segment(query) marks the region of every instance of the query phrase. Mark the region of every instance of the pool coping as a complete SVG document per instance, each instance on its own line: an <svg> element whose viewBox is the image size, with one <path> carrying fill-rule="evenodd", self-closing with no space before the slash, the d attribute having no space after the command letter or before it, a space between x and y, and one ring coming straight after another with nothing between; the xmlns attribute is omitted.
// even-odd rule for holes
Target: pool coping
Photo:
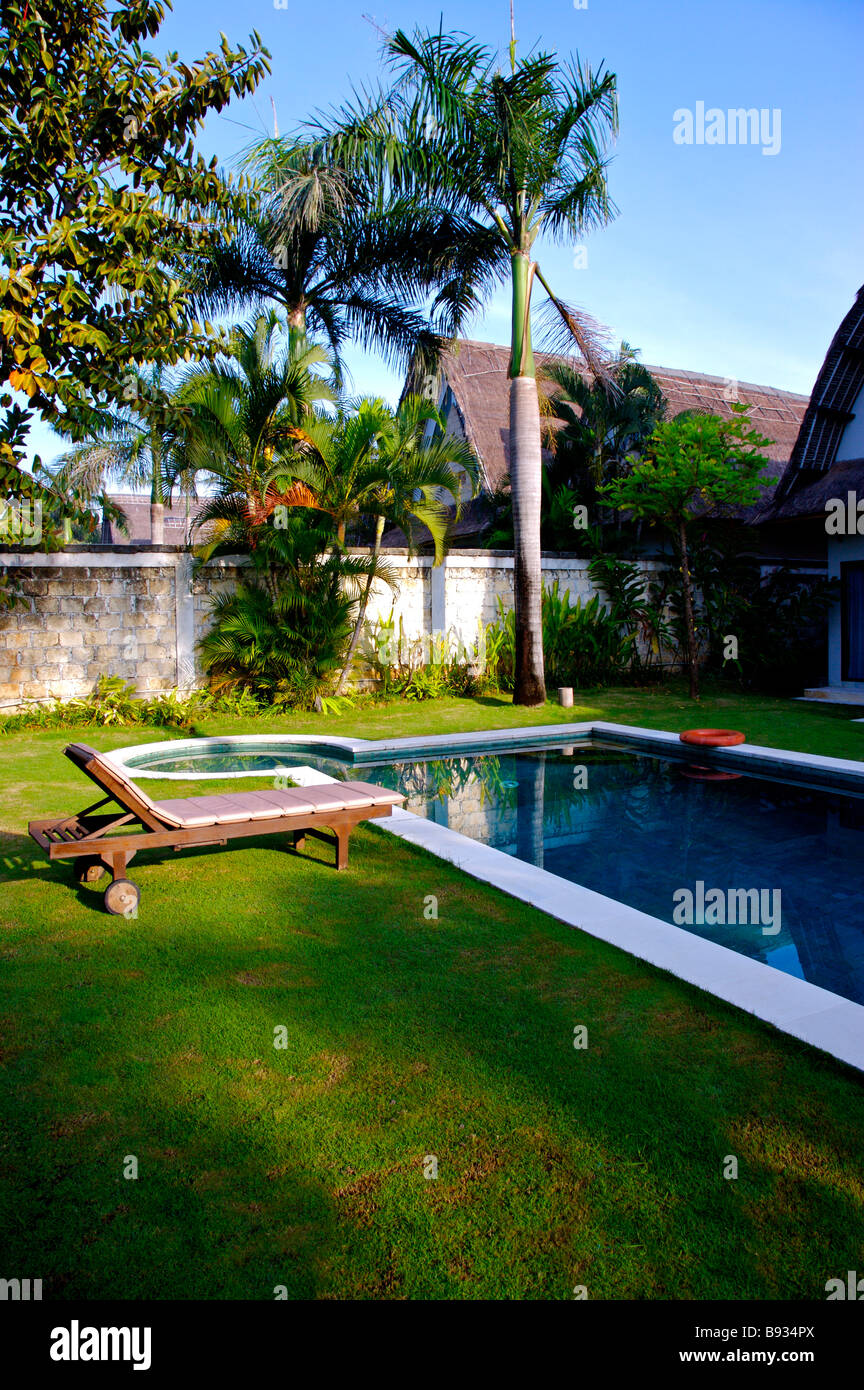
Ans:
<svg viewBox="0 0 864 1390"><path fill-rule="evenodd" d="M189 781L190 773L151 772L128 765L127 758L164 750L166 744L177 750L192 748L205 751L208 746L267 744L282 741L310 752L352 754L352 761L363 763L385 754L450 752L478 748L519 745L529 747L595 736L645 748L663 748L665 753L692 760L695 752L681 744L678 733L603 721L586 721L467 733L371 740L332 735L271 734L265 735L229 735L220 737L176 740L165 739L105 754L136 778ZM824 786L831 774L830 784L864 791L864 762L782 750L745 742L730 748L697 750L700 761L749 772L765 771L776 777L784 772L806 774L808 780ZM223 780L263 775L260 770L231 773L196 773L193 780ZM288 770L274 767L273 772Z"/></svg>
<svg viewBox="0 0 864 1390"><path fill-rule="evenodd" d="M384 830L454 865L470 876L677 977L864 1072L864 1007L828 990L712 942L417 815L400 809L375 823ZM520 745L528 748L594 736L685 756L677 733L598 721L536 726L521 730L501 730L386 740L349 739L337 736L265 735L236 736L246 744L284 739L296 748L341 750L370 756ZM770 772L772 776L806 775L808 781L864 791L864 762L797 753L744 743L731 748L705 751L704 760L753 772ZM284 767L301 786L338 780L311 767ZM138 754L164 747L164 741L122 751ZM197 745L231 743L230 738L179 741ZM164 779L189 780L188 774L160 774ZM135 776L145 775L138 769L125 769ZM108 756L126 766L115 752ZM226 774L202 774L202 779Z"/></svg>

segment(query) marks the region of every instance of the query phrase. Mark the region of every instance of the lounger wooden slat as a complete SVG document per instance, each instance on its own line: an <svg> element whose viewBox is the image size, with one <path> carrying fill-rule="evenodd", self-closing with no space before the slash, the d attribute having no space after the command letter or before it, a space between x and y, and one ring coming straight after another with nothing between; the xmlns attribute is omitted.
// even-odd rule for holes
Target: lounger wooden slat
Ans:
<svg viewBox="0 0 864 1390"><path fill-rule="evenodd" d="M124 875L127 867L138 850L225 845L231 840L277 833L292 835L295 849L302 849L306 833L335 845L337 869L347 868L349 833L363 821L388 815L405 800L403 795L365 782L326 783L310 787L186 798L154 802L118 765L85 744L69 744L64 753L107 795L75 816L30 821L29 834L50 859L68 858L77 863L79 878L93 881L108 869L112 877L104 896L108 912L128 914L137 906L139 891ZM112 801L119 807L118 813L92 814Z"/></svg>

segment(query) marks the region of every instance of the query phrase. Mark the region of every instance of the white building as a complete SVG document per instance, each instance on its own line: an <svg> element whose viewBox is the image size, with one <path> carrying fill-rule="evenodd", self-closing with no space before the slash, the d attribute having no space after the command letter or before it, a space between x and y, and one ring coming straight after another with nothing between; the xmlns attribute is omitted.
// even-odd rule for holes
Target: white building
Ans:
<svg viewBox="0 0 864 1390"><path fill-rule="evenodd" d="M829 618L829 650L828 687L806 693L837 702L864 704L864 286L833 339L816 382L788 466L775 494L771 520L799 525L804 520L826 532L829 575L840 581L840 596Z"/></svg>

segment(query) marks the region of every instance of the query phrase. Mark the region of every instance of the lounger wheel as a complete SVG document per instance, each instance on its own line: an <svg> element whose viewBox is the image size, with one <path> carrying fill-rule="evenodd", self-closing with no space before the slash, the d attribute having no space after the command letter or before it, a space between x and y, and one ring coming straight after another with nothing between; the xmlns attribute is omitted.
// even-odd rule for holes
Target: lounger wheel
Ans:
<svg viewBox="0 0 864 1390"><path fill-rule="evenodd" d="M74 870L78 883L90 883L97 882L106 872L105 866L100 860L85 858L77 861Z"/></svg>
<svg viewBox="0 0 864 1390"><path fill-rule="evenodd" d="M130 915L137 907L140 897L140 890L132 881L123 878L113 880L106 890L104 896L105 906L108 912L113 915Z"/></svg>

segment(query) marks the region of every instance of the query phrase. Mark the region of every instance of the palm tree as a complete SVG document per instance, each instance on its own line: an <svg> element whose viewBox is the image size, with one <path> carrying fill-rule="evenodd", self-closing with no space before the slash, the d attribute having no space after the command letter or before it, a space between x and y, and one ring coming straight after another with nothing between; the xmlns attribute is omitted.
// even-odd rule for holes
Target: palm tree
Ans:
<svg viewBox="0 0 864 1390"><path fill-rule="evenodd" d="M372 100L362 96L339 111L321 129L321 139L339 166L379 177L394 194L425 210L446 209L459 226L462 297L481 298L496 279L510 279L512 310L510 377L510 470L514 512L515 605L517 630L515 702L535 706L545 700L541 627L540 503L541 491L541 429L532 342L532 292L538 281L547 296L550 314L572 350L574 340L589 368L602 380L609 380L594 325L554 294L537 261L534 247L542 231L551 241L569 239L612 217L604 167L607 138L617 130L616 79L612 73L583 67L577 59L563 65L551 54L537 53L517 62L513 39L508 74L497 68L492 52L461 35L417 31L412 39L400 29L384 45L396 75L392 88Z"/></svg>
<svg viewBox="0 0 864 1390"><path fill-rule="evenodd" d="M123 393L128 405L119 409L89 409L71 416L63 433L76 442L46 470L56 487L69 496L100 503L104 521L111 515L123 522L126 514L111 504L105 492L112 483L146 487L150 492L151 543L159 545L164 539L164 506L177 482L184 493L195 496L194 479L180 462L187 419L178 396L177 379L159 363L145 370L127 374Z"/></svg>
<svg viewBox="0 0 864 1390"><path fill-rule="evenodd" d="M577 488L589 504L596 505L596 489L604 483L617 478L626 467L628 457L638 453L667 407L661 388L648 369L638 362L634 350L626 343L622 343L616 359L609 364L609 373L617 389L611 393L604 382L587 378L574 363L566 361L546 364L541 376L553 386L551 394L543 399L542 412L563 422L553 441L555 456L553 471L554 480Z"/></svg>
<svg viewBox="0 0 864 1390"><path fill-rule="evenodd" d="M474 496L479 478L479 464L469 443L445 434L443 418L429 400L409 394L394 411L380 399L363 399L352 413L332 419L320 416L306 420L295 433L303 452L273 470L274 495L294 499L292 506L312 506L332 516L338 544L344 546L348 525L366 516L375 520L372 562L336 694L341 693L360 638L374 579L380 571L380 552L386 521L403 528L413 550L419 525L426 528L433 542L436 564L442 561L452 514L444 501L448 495L458 517L464 488Z"/></svg>
<svg viewBox="0 0 864 1390"><path fill-rule="evenodd" d="M187 428L177 459L178 466L206 474L218 484L216 492L198 513L196 528L207 526L210 535L196 548L206 557L229 542L243 546L256 544L256 528L267 520L281 500L270 485L274 469L295 450L298 425L313 414L317 404L336 399L330 383L313 369L330 365L327 354L296 331L285 334L281 318L272 310L231 333L231 357L190 367L176 393L187 413Z"/></svg>
<svg viewBox="0 0 864 1390"><path fill-rule="evenodd" d="M378 565L385 523L390 522L404 531L411 551L415 545L418 524L427 528L433 543L435 565L442 562L452 515L442 499L449 495L454 508L453 519L458 518L464 487L474 497L479 481L479 462L467 441L445 434L443 418L429 400L410 394L403 399L378 438L373 469L378 474L366 507L375 520L373 562ZM359 641L371 594L371 578L366 584L337 691L342 690ZM428 438L428 424L434 424L434 433Z"/></svg>
<svg viewBox="0 0 864 1390"><path fill-rule="evenodd" d="M310 439L336 431L339 423L315 410L336 397L331 385L314 369L329 365L328 355L297 330L287 332L274 310L231 333L232 357L189 368L178 392L189 419L180 460L189 470L206 472L218 486L195 520L202 536L195 550L205 559L219 551L249 551L250 571L233 593L216 598L212 626L200 644L205 665L216 684L240 684L272 699L307 705L321 700L341 667L361 592L377 577L391 583L386 567L375 565L370 557L347 555L341 546L333 546L334 519L301 478L308 470Z"/></svg>
<svg viewBox="0 0 864 1390"><path fill-rule="evenodd" d="M188 273L200 313L230 313L241 307L276 304L285 312L289 327L325 340L339 373L344 345L350 339L382 352L387 360L400 366L411 362L424 372L434 368L446 342L456 333L473 302L466 290L458 220L446 209L420 207L414 199L381 196L380 183L340 167L319 144L290 135L259 140L247 153L244 164L255 183L244 215L232 231L217 230L203 257ZM434 299L427 313L423 305L434 293Z"/></svg>

